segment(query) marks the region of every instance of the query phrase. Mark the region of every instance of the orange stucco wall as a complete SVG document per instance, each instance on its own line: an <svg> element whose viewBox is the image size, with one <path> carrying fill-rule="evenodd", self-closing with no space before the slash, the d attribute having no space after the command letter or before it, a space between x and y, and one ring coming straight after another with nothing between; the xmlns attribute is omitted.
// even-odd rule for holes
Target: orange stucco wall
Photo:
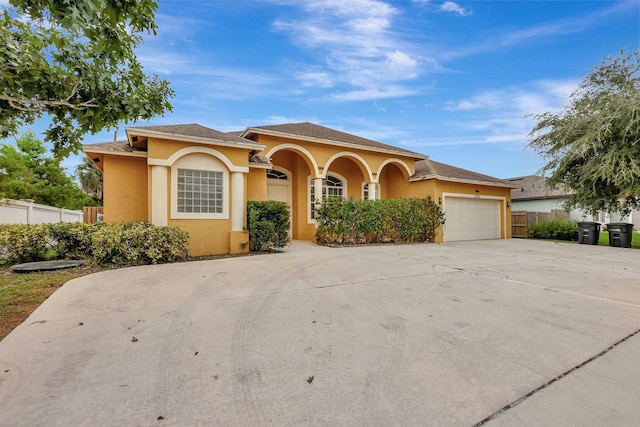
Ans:
<svg viewBox="0 0 640 427"><path fill-rule="evenodd" d="M149 220L148 209L148 168L146 164L146 158L122 156L104 155L102 160L104 175L104 221L110 223L125 221L134 221Z"/></svg>
<svg viewBox="0 0 640 427"><path fill-rule="evenodd" d="M195 146L205 148L210 148L219 152L228 158L235 166L248 166L248 148L238 148L218 146L214 146L206 144L199 144L187 142L169 140L165 139L149 138L148 145L148 157L156 159L167 159L176 152L182 149Z"/></svg>
<svg viewBox="0 0 640 427"><path fill-rule="evenodd" d="M366 167L357 157L361 157L368 164L372 174L376 173L382 164L390 158L394 158L404 161L410 172L407 177L414 174L415 170L414 158L402 154L388 153L381 153L354 147L346 147L326 145L326 144L295 140L267 135L256 135L255 140L266 147L261 154L273 153L273 149L284 144L292 144L302 149L297 151L308 164L311 171L311 162L308 161L306 152L311 154L319 168L321 168L320 173L326 170L330 170L334 169L334 164L344 158L348 158L353 161L353 165L361 170L363 176L367 175ZM271 156L275 164L278 164L275 154ZM342 153L340 157L336 159L333 156ZM296 149L288 148L285 150L294 151Z"/></svg>
<svg viewBox="0 0 640 427"><path fill-rule="evenodd" d="M266 169L256 168L252 168L246 178L246 201L262 201L267 200L267 192Z"/></svg>
<svg viewBox="0 0 640 427"><path fill-rule="evenodd" d="M169 219L168 225L180 228L188 232L190 237L189 244L189 253L193 256L216 254L230 253L230 242L231 220L197 220Z"/></svg>

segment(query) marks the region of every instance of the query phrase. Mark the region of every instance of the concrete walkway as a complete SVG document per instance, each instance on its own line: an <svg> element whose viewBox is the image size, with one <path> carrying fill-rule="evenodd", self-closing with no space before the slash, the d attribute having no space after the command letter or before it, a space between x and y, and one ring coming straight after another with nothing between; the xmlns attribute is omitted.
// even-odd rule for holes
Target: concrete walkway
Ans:
<svg viewBox="0 0 640 427"><path fill-rule="evenodd" d="M640 250L515 240L334 249L297 242L285 253L179 264L128 268L95 274L69 281L0 344L0 426L219 426L304 425L333 426L637 426L640 401L640 322Z"/></svg>

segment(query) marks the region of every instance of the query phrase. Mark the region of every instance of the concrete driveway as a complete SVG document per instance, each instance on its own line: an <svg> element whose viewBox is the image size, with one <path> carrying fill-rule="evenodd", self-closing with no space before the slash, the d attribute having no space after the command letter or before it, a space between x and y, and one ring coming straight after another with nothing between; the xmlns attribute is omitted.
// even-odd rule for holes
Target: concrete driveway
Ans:
<svg viewBox="0 0 640 427"><path fill-rule="evenodd" d="M0 426L250 426L271 425L366 426L603 426L637 426L640 401L640 317L640 250L519 240L491 241L334 249L296 242L286 253L169 265L147 266L103 272L73 280L52 295L30 318L0 343Z"/></svg>

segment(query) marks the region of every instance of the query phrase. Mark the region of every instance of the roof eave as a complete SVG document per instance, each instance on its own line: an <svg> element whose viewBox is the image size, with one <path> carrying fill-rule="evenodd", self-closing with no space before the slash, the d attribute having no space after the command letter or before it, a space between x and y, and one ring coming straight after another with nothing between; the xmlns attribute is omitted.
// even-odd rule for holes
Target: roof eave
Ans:
<svg viewBox="0 0 640 427"><path fill-rule="evenodd" d="M103 149L94 149L91 147L83 147L83 152L86 154L91 153L100 154L117 155L122 156L137 157L146 158L148 154L146 151L122 151Z"/></svg>
<svg viewBox="0 0 640 427"><path fill-rule="evenodd" d="M436 179L444 181L463 183L469 184L490 186L508 188L519 188L511 184L491 181L476 180L457 178L445 177L440 175L434 174L422 176L408 179L411 182L416 182L431 179Z"/></svg>
<svg viewBox="0 0 640 427"><path fill-rule="evenodd" d="M140 128L126 128L127 137L131 144L131 136L130 131L137 136L153 137L167 139L179 139L180 141L197 143L201 144L221 146L233 148L244 148L254 150L256 149L263 150L266 146L253 141L245 143L244 142L226 141L220 139L200 137L180 134L156 131Z"/></svg>

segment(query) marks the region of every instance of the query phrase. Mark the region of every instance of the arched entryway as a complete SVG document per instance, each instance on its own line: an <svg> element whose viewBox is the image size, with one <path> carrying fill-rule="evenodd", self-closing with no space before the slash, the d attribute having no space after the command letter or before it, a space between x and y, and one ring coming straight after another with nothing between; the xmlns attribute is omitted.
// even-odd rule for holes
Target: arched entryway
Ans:
<svg viewBox="0 0 640 427"><path fill-rule="evenodd" d="M273 166L272 169L266 171L267 179L267 199L271 201L278 201L287 203L289 205L290 213L290 224L289 235L292 236L292 220L291 216L292 208L292 172L286 169L278 166Z"/></svg>

